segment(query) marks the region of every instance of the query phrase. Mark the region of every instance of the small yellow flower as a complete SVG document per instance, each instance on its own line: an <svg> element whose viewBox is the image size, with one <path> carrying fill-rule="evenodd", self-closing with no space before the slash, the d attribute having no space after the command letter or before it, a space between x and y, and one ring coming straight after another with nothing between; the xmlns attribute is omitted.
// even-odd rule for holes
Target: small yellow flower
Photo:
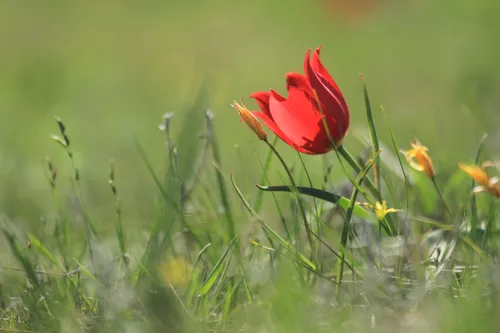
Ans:
<svg viewBox="0 0 500 333"><path fill-rule="evenodd" d="M266 140L267 138L267 134L262 125L258 120L253 113L248 110L244 105L240 105L235 100L232 105L235 109L236 108L242 118L254 133L257 135L260 140Z"/></svg>
<svg viewBox="0 0 500 333"><path fill-rule="evenodd" d="M459 164L459 168L465 172L471 177L473 178L475 182L480 184L473 189L473 193L484 192L489 192L492 196L496 197L500 197L500 179L497 177L490 177L484 168L494 166L496 163L489 162L485 162L482 166L474 165L469 165Z"/></svg>
<svg viewBox="0 0 500 333"><path fill-rule="evenodd" d="M401 151L405 156L410 166L419 171L423 171L427 177L432 179L436 175L433 167L432 160L428 154L428 147L423 146L417 139L415 143L411 143L412 149L405 151Z"/></svg>
<svg viewBox="0 0 500 333"><path fill-rule="evenodd" d="M375 207L374 209L377 217L379 221L383 220L388 213L390 213L399 212L403 210L391 208L387 208L387 204L385 200L383 200L382 203L378 202L375 203Z"/></svg>
<svg viewBox="0 0 500 333"><path fill-rule="evenodd" d="M164 278L166 282L170 283L174 287L185 285L190 279L191 274L192 270L192 265L188 261L181 257L175 258L169 257L165 262L160 265L160 271Z"/></svg>
<svg viewBox="0 0 500 333"><path fill-rule="evenodd" d="M378 221L382 221L385 217L388 214L403 211L399 209L389 208L387 208L387 204L386 200L382 200L382 202L378 202L378 201L373 205L369 203L363 203L364 206L373 210L375 213L377 217Z"/></svg>

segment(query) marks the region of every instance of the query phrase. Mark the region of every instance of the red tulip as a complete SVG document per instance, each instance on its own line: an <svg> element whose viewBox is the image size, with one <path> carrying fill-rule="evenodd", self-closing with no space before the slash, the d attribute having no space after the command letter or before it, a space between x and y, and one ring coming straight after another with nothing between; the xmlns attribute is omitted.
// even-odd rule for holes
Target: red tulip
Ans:
<svg viewBox="0 0 500 333"><path fill-rule="evenodd" d="M288 98L283 97L275 91L253 93L250 97L255 98L262 112L252 112L255 116L259 118L283 141L301 153L312 154L322 154L334 149L324 124L322 112L332 138L336 146L340 145L348 129L350 118L348 107L340 90L321 62L319 57L321 45L315 50L310 59L310 49L306 54L304 66L305 76L297 73L290 73L286 75Z"/></svg>

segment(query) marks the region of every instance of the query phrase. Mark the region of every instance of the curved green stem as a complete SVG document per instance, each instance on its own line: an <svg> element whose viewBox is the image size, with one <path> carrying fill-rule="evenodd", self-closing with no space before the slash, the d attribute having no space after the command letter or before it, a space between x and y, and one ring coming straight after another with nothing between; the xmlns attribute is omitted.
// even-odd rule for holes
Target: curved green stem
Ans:
<svg viewBox="0 0 500 333"><path fill-rule="evenodd" d="M312 235L307 218L304 206L298 195L297 186L293 177L290 170L283 159L279 153L271 143L266 139L265 140L266 144L269 146L273 153L277 156L284 168L289 178L294 192L297 196L298 203L299 207L302 217L307 236L308 241L311 248L311 251L313 255L313 263L316 257L316 252Z"/></svg>
<svg viewBox="0 0 500 333"><path fill-rule="evenodd" d="M338 153L343 157L355 172L355 173L359 174L362 170L362 168L352 156L345 148L342 144L337 149ZM364 182L369 191L375 196L378 201L382 200L380 193L373 183L369 178L364 178Z"/></svg>
<svg viewBox="0 0 500 333"><path fill-rule="evenodd" d="M438 195L443 203L445 209L450 219L450 221L453 217L451 212L440 190L435 180L435 177L432 177L431 180Z"/></svg>

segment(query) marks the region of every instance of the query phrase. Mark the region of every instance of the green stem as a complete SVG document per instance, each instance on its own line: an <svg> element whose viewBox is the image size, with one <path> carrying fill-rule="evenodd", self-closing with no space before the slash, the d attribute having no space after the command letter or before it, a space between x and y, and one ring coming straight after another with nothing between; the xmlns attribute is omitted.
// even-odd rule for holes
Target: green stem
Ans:
<svg viewBox="0 0 500 333"><path fill-rule="evenodd" d="M432 177L431 180L437 193L441 200L450 219L451 221L452 219L452 215L450 210L439 188L436 182L435 177Z"/></svg>
<svg viewBox="0 0 500 333"><path fill-rule="evenodd" d="M353 155L349 154L343 145L340 145L337 149L338 153L343 157L355 172L356 173L360 173L362 169L361 168L361 167L357 162L352 156ZM382 200L380 193L373 183L369 178L364 178L364 182L369 191L375 196L378 201Z"/></svg>
<svg viewBox="0 0 500 333"><path fill-rule="evenodd" d="M336 282L336 295L338 301L340 297L340 287L342 282L344 269L345 255L349 230L351 228L350 223L354 206L358 192L357 188L354 188L350 200L350 204L347 211L345 221L342 229L341 240L341 254L340 252L341 257L338 263L338 269ZM361 184L363 178L361 178L357 184Z"/></svg>
<svg viewBox="0 0 500 333"><path fill-rule="evenodd" d="M351 154L347 151L343 145L336 148L336 152L345 159L354 171L359 174L362 170L361 166L358 163ZM370 179L366 177L363 182L371 193L376 199L376 201L382 202L382 197L380 192ZM386 219L388 226L387 230L394 230L394 222L391 216L387 214Z"/></svg>
<svg viewBox="0 0 500 333"><path fill-rule="evenodd" d="M372 110L371 109L371 105L364 77L361 74L360 77L362 82L366 111L372 145L373 153L374 154L379 151L379 143L376 131L376 127L373 118ZM379 193L381 193L381 184L380 163L380 159L381 158L377 157L373 168L374 170L374 179L375 185Z"/></svg>
<svg viewBox="0 0 500 333"><path fill-rule="evenodd" d="M477 233L477 229L478 217L476 197L475 193L473 192L472 194L470 206L471 206L471 236L473 241L475 242L476 241ZM480 156L484 145L484 143L487 137L487 133L484 133L480 139L477 150L475 160L475 164L478 165L479 163ZM472 181L471 188L474 189L475 185L475 181L473 178Z"/></svg>
<svg viewBox="0 0 500 333"><path fill-rule="evenodd" d="M313 262L315 262L316 254L315 246L313 240L312 235L307 218L303 204L298 194L297 186L288 166L279 153L271 143L265 138L266 145L267 144L273 152L278 158L283 166L289 178L294 192L297 196L298 206L299 204L299 209L301 213L309 244L311 248L311 251L313 255Z"/></svg>
<svg viewBox="0 0 500 333"><path fill-rule="evenodd" d="M358 186L355 186L350 199L350 203L347 210L345 220L342 231L340 252L341 250L341 259L338 263L337 285L336 292L336 296L339 301L340 295L340 286L342 282L344 268L345 254L349 229L351 228L351 220L357 196L359 192L359 187L365 178L367 173L374 164L374 160L370 160L363 170L360 171L355 182ZM374 158L378 157L378 153L374 157Z"/></svg>

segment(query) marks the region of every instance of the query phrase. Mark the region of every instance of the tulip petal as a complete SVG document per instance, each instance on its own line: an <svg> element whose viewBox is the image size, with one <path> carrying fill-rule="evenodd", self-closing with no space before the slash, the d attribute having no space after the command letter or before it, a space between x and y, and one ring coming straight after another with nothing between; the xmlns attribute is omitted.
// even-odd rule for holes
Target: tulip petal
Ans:
<svg viewBox="0 0 500 333"><path fill-rule="evenodd" d="M255 99L263 113L272 118L271 115L269 108L269 104L270 92L266 91L261 91L263 92L256 92L250 95L250 97Z"/></svg>
<svg viewBox="0 0 500 333"><path fill-rule="evenodd" d="M308 80L307 79L304 75L297 73L291 72L286 74L287 87L287 91L289 91L290 87L293 87L301 89L306 92L307 92L309 96L315 98Z"/></svg>
<svg viewBox="0 0 500 333"><path fill-rule="evenodd" d="M487 187L490 180L490 178L484 169L476 165L469 165L459 164L459 168L469 175L470 176L479 184L483 186Z"/></svg>
<svg viewBox="0 0 500 333"><path fill-rule="evenodd" d="M316 101L304 91L291 85L288 100L271 89L271 96L269 102L272 118L276 124L293 143L292 145L307 151L311 154L319 154L331 150L331 145L325 138L321 115L318 109Z"/></svg>
<svg viewBox="0 0 500 333"><path fill-rule="evenodd" d="M283 141L289 145L294 146L293 142L290 139L277 125L272 119L272 118L262 112L251 112L254 116L262 120L267 127L276 135Z"/></svg>
<svg viewBox="0 0 500 333"><path fill-rule="evenodd" d="M299 147L295 145L287 135L283 133L283 132L276 124L272 119L262 112L252 112L257 118L261 119L268 128L285 143L298 151L298 152L303 153L309 154L313 154L315 153L305 148Z"/></svg>
<svg viewBox="0 0 500 333"><path fill-rule="evenodd" d="M322 105L325 115L332 137L337 140L343 138L343 137L347 131L349 124L349 114L347 109L333 92L334 88L324 79L317 73L313 69L310 62L309 52L307 52L305 60L305 65L306 73L312 88L316 91L318 98Z"/></svg>
<svg viewBox="0 0 500 333"><path fill-rule="evenodd" d="M313 53L310 62L311 66L316 73L318 74L333 88L332 91L341 102L345 105L347 104L338 86L326 69L322 63L319 56L320 52L322 46L320 45Z"/></svg>
<svg viewBox="0 0 500 333"><path fill-rule="evenodd" d="M330 151L333 147L329 135L331 134L336 145L340 144L348 129L350 118L348 107L342 94L337 85L321 62L319 57L321 45L314 51L311 60L311 50L306 54L304 66L305 75L292 72L286 74L286 86L288 93L288 97L284 97L272 90L268 92L257 92L251 95L257 102L262 112L251 112L257 117L261 119L280 139L300 152L311 154L320 154ZM324 122L325 121L329 130L325 130Z"/></svg>

